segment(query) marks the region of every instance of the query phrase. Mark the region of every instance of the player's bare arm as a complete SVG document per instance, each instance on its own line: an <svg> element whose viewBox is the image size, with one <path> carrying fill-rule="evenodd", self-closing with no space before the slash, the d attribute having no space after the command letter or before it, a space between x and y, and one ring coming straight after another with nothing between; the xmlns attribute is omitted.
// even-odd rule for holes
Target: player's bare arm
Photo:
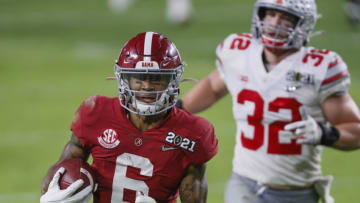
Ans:
<svg viewBox="0 0 360 203"><path fill-rule="evenodd" d="M73 134L71 137L70 141L66 144L62 153L59 159L54 165L49 168L47 173L42 183L42 194L44 194L47 190L49 184L51 180L50 174L55 167L57 163L61 162L67 159L74 158L79 158L85 161L88 159L89 155L89 153L83 149L82 145L79 139Z"/></svg>
<svg viewBox="0 0 360 203"><path fill-rule="evenodd" d="M187 170L187 172L182 181L180 187L179 192L180 190L180 198L182 203L201 203L206 202L207 190L207 183L204 175L206 166L205 164L200 164L198 165L190 165Z"/></svg>
<svg viewBox="0 0 360 203"><path fill-rule="evenodd" d="M196 113L205 110L217 101L228 93L228 91L225 84L221 78L219 70L215 70L202 80L195 86L182 98L182 102L183 108L192 113Z"/></svg>
<svg viewBox="0 0 360 203"><path fill-rule="evenodd" d="M339 130L340 136L338 140L337 140L332 147L342 150L352 150L360 148L360 112L357 106L350 95L348 93L338 96L333 96L326 99L322 105L322 108L327 120Z"/></svg>

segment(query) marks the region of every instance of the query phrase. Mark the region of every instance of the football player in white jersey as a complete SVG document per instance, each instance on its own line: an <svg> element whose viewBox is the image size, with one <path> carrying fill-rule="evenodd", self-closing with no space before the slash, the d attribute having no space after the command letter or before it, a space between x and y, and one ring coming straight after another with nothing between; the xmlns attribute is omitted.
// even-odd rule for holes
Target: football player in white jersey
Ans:
<svg viewBox="0 0 360 203"><path fill-rule="evenodd" d="M168 22L177 25L183 25L189 23L194 12L194 9L192 4L192 0L167 0L166 3L166 18ZM116 13L122 13L126 11L135 1L136 0L108 0L108 5L111 11L115 12Z"/></svg>
<svg viewBox="0 0 360 203"><path fill-rule="evenodd" d="M360 111L348 92L350 81L349 73L346 65L339 55L332 51L306 46L312 33L318 15L315 0L257 0L254 9L251 34L230 34L216 49L217 58L216 62L217 68L189 91L178 105L193 113L199 112L209 107L229 92L232 96L233 112L237 127L233 163L233 171L225 191L225 202L273 203L278 202L317 203L320 198L325 202L334 202L329 193L332 177L323 177L320 166L322 147L326 146L346 151L358 149L360 145Z"/></svg>
<svg viewBox="0 0 360 203"><path fill-rule="evenodd" d="M349 22L353 25L355 25L355 26L360 24L360 1L358 0L346 0L345 7L344 5L345 14Z"/></svg>

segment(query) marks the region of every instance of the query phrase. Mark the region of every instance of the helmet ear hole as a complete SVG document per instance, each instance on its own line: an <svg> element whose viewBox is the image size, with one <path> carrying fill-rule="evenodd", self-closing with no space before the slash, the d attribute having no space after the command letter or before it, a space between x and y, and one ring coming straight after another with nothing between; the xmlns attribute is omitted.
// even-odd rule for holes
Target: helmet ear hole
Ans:
<svg viewBox="0 0 360 203"><path fill-rule="evenodd" d="M265 16L266 10L266 8L262 7L260 7L258 12L258 16L260 20L263 20Z"/></svg>

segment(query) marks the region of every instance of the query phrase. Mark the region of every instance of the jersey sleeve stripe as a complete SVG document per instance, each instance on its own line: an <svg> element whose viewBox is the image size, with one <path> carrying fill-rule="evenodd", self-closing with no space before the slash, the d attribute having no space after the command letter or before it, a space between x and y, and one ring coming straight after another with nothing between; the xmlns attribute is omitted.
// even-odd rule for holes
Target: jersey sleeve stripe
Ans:
<svg viewBox="0 0 360 203"><path fill-rule="evenodd" d="M322 82L321 85L325 85L335 81L339 79L344 77L348 77L348 73L349 73L347 69L343 71L342 72L327 79Z"/></svg>
<svg viewBox="0 0 360 203"><path fill-rule="evenodd" d="M337 60L329 64L328 69L330 69L336 66L337 65L341 62L343 61L341 59L337 59Z"/></svg>
<svg viewBox="0 0 360 203"><path fill-rule="evenodd" d="M238 33L237 35L241 37L244 37L250 39L252 38L252 35L251 34L243 33Z"/></svg>

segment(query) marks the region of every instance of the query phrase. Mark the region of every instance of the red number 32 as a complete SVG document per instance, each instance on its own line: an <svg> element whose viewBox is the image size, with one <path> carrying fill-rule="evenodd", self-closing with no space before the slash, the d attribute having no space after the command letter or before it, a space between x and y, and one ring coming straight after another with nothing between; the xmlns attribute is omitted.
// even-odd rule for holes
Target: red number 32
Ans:
<svg viewBox="0 0 360 203"><path fill-rule="evenodd" d="M302 105L294 98L285 98L281 97L275 99L269 103L268 111L277 113L281 109L286 109L290 110L292 116L291 121L275 121L269 124L269 133L267 153L272 154L292 155L296 155L301 154L301 144L296 144L296 140L292 138L291 143L279 143L279 131L283 129L286 124L296 121L301 120L301 115L299 110ZM264 143L264 137L265 131L264 124L262 123L264 115L264 101L258 92L252 90L244 89L237 96L237 102L240 104L244 104L246 100L248 102L253 102L255 107L253 115L247 115L248 124L254 127L254 135L252 139L245 137L244 132L242 132L240 137L242 145L246 148L255 151L259 149Z"/></svg>
<svg viewBox="0 0 360 203"><path fill-rule="evenodd" d="M324 55L325 55L329 54L329 50L323 50L313 49L309 52L311 53L306 54L304 58L303 59L303 63L308 63L309 59L309 56L314 62L313 66L317 67L321 64L324 58L323 54Z"/></svg>

